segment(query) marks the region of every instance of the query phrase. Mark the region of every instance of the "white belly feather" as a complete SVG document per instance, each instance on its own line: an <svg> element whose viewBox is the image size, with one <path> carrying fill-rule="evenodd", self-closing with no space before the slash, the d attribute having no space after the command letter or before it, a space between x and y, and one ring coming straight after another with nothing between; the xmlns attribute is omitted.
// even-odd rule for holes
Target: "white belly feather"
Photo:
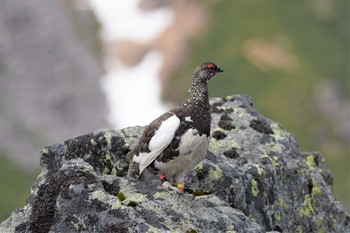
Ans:
<svg viewBox="0 0 350 233"><path fill-rule="evenodd" d="M180 176L192 169L202 161L203 161L206 156L209 142L209 138L205 134L199 135L197 130L193 129L189 129L182 137L178 148L179 152L179 156L170 161L168 161L165 163L155 161L155 167L166 174L167 177L176 176Z"/></svg>

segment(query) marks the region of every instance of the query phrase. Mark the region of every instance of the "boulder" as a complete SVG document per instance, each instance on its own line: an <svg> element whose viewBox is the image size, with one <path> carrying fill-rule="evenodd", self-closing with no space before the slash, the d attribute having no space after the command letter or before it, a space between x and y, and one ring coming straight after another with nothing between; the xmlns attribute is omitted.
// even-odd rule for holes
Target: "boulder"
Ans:
<svg viewBox="0 0 350 233"><path fill-rule="evenodd" d="M128 166L128 154L141 134L143 127L133 127L117 130L95 132L45 147L41 153L41 161L42 171L32 187L32 192L24 207L16 210L0 226L0 232L232 232L350 232L350 217L336 199L332 191L332 176L325 164L324 156L316 152L300 152L295 138L277 123L263 116L254 109L251 99L246 96L236 95L223 98L214 98L210 100L212 107L212 128L210 146L206 159L187 175L185 185L193 192L182 194L164 189L159 182L145 183L141 181L126 177Z"/></svg>

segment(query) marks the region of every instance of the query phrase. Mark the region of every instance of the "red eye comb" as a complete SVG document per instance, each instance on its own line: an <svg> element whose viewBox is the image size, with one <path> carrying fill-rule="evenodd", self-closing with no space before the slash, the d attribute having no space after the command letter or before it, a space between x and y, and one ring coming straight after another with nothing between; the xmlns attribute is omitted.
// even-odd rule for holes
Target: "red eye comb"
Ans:
<svg viewBox="0 0 350 233"><path fill-rule="evenodd" d="M212 69L216 69L216 66L214 64L210 63L207 65L207 68Z"/></svg>

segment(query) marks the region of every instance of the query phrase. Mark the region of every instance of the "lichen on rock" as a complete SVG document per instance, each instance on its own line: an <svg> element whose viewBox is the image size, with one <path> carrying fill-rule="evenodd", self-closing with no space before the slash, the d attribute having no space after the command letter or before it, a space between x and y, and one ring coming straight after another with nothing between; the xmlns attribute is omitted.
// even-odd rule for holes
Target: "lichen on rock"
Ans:
<svg viewBox="0 0 350 233"><path fill-rule="evenodd" d="M223 98L211 99L212 111L212 136L206 159L186 176L186 186L195 191L191 194L181 194L164 189L158 181L147 183L126 177L128 165L128 154L142 132L143 127L132 127L115 131L103 131L85 135L46 147L42 150L41 163L43 170L32 187L32 193L24 207L14 211L11 216L0 225L0 232L194 232L350 232L350 217L335 198L331 189L332 177L324 162L324 157L316 152L300 152L295 138L277 123L263 116L254 109L251 99L246 96L236 95Z"/></svg>

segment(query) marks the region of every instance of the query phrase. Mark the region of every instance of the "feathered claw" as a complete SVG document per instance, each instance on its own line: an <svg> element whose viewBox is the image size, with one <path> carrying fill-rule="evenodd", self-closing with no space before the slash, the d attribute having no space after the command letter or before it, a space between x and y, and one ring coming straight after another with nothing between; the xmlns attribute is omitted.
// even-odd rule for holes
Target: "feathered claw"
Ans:
<svg viewBox="0 0 350 233"><path fill-rule="evenodd" d="M165 188L177 191L181 193L185 192L184 191L184 185L182 183L178 183L176 188L175 186L174 186L169 182L164 174L160 174L160 179L162 182L162 186Z"/></svg>
<svg viewBox="0 0 350 233"><path fill-rule="evenodd" d="M165 188L180 192L181 193L183 193L183 189L180 189L172 185L171 185L169 181L164 181L166 182L163 182L162 186Z"/></svg>

